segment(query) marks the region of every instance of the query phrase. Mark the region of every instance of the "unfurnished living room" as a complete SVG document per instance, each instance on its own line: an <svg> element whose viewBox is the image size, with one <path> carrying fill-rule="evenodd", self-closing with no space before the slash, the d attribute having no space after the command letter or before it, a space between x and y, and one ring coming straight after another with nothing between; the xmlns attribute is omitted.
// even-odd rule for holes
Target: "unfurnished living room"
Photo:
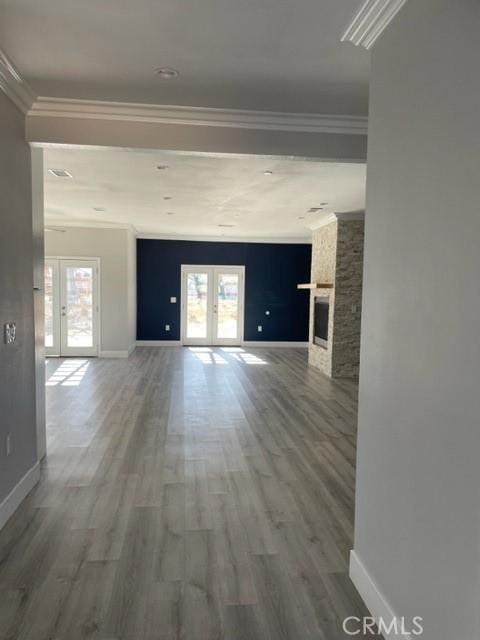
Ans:
<svg viewBox="0 0 480 640"><path fill-rule="evenodd" d="M479 637L480 565L480 346L479 335L480 212L478 204L480 81L480 4L475 0L342 0L162 2L0 0L0 640L345 640L349 638L472 640Z"/></svg>

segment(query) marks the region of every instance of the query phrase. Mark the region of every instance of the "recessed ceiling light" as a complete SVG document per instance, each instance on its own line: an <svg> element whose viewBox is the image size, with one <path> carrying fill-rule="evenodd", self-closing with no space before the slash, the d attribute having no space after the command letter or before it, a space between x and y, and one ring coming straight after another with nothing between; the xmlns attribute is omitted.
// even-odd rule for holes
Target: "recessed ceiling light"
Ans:
<svg viewBox="0 0 480 640"><path fill-rule="evenodd" d="M320 206L327 206L328 204L328 202L324 202L320 203Z"/></svg>
<svg viewBox="0 0 480 640"><path fill-rule="evenodd" d="M267 170L262 173L266 176L269 176L273 174L273 171L269 170Z"/></svg>
<svg viewBox="0 0 480 640"><path fill-rule="evenodd" d="M305 216L299 216L298 219L305 219Z"/></svg>
<svg viewBox="0 0 480 640"><path fill-rule="evenodd" d="M308 213L315 213L323 210L323 207L319 206L321 207L311 207L308 211Z"/></svg>
<svg viewBox="0 0 480 640"><path fill-rule="evenodd" d="M158 165L157 164L156 169L161 171L169 169L169 166L167 165Z"/></svg>
<svg viewBox="0 0 480 640"><path fill-rule="evenodd" d="M168 80L177 78L179 76L179 72L175 69L168 67L161 67L156 70L156 73L160 78Z"/></svg>
<svg viewBox="0 0 480 640"><path fill-rule="evenodd" d="M219 224L216 226L220 227L225 228L231 228L236 226L233 224L228 224L224 223L226 224Z"/></svg>
<svg viewBox="0 0 480 640"><path fill-rule="evenodd" d="M167 201L172 199L172 197L170 196L164 196L163 199Z"/></svg>
<svg viewBox="0 0 480 640"><path fill-rule="evenodd" d="M175 215L175 212L166 212L166 215L172 216L170 215Z"/></svg>
<svg viewBox="0 0 480 640"><path fill-rule="evenodd" d="M73 177L71 173L70 174L67 170L61 169L48 169L48 172L52 175L59 178L71 178Z"/></svg>
<svg viewBox="0 0 480 640"><path fill-rule="evenodd" d="M107 210L103 207L93 207L93 210L97 212L104 212Z"/></svg>

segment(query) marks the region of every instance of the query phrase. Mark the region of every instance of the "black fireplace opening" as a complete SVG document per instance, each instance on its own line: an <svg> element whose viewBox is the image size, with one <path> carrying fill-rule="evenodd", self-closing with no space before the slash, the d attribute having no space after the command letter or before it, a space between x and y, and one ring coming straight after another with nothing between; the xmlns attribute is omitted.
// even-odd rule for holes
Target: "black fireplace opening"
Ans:
<svg viewBox="0 0 480 640"><path fill-rule="evenodd" d="M327 348L328 344L329 305L329 297L320 297L316 296L314 300L314 335L313 342L318 345Z"/></svg>

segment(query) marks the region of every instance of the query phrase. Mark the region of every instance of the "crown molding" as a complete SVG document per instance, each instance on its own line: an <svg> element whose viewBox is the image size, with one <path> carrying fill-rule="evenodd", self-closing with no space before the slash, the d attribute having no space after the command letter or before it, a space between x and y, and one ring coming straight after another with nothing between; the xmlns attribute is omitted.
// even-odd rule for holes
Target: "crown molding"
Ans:
<svg viewBox="0 0 480 640"><path fill-rule="evenodd" d="M126 224L86 220L76 220L68 221L51 218L46 215L45 220L45 228L49 231L57 232L66 231L69 229L88 228L96 229L127 230L131 231L135 236L138 233L135 227L131 224L125 223Z"/></svg>
<svg viewBox="0 0 480 640"><path fill-rule="evenodd" d="M25 115L29 110L34 102L36 97L31 89L4 52L0 48L0 88L14 103Z"/></svg>
<svg viewBox="0 0 480 640"><path fill-rule="evenodd" d="M129 230L135 235L137 239L150 239L165 240L188 241L252 243L289 244L311 244L311 237L288 237L280 238L228 236L205 235L183 234L166 234L150 232L139 232L133 225L129 224L75 220L66 222L58 219L50 218L47 216L45 220L45 229L51 232L65 232L69 230L82 228L93 229Z"/></svg>
<svg viewBox="0 0 480 640"><path fill-rule="evenodd" d="M29 109L28 116L35 118L47 117L66 118L74 118L181 125L220 127L264 130L355 135L367 135L367 118L362 116L287 113L268 111L238 110L182 106L154 105L42 97L38 97Z"/></svg>
<svg viewBox="0 0 480 640"><path fill-rule="evenodd" d="M244 237L238 236L193 235L185 234L175 234L145 233L139 232L136 239L167 240L183 241L206 242L239 243L254 243L277 244L311 244L311 237L276 237L278 238L248 236Z"/></svg>
<svg viewBox="0 0 480 640"><path fill-rule="evenodd" d="M395 17L402 7L406 4L407 0L366 0L352 21L340 40L352 42L355 45L370 49Z"/></svg>
<svg viewBox="0 0 480 640"><path fill-rule="evenodd" d="M365 217L365 211L351 211L349 212L341 212L331 213L319 220L318 223L310 227L312 231L316 230L322 227L330 224L336 222L341 222L360 221L358 220L364 221Z"/></svg>

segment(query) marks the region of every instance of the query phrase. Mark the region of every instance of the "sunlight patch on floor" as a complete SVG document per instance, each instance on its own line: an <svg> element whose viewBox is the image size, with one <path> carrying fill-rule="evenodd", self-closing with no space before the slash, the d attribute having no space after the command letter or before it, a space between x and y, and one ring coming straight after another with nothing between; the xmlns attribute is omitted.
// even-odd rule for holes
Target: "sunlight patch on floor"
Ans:
<svg viewBox="0 0 480 640"><path fill-rule="evenodd" d="M222 347L221 351L231 356L232 358L241 363L251 365L267 365L267 362L254 354L246 352L243 348L237 347ZM228 361L220 354L209 347L189 347L189 351L193 353L203 364L219 364L221 365L228 364Z"/></svg>
<svg viewBox="0 0 480 640"><path fill-rule="evenodd" d="M59 385L64 386L79 386L81 383L89 366L89 362L86 360L65 360L48 379L45 386L55 386Z"/></svg>

